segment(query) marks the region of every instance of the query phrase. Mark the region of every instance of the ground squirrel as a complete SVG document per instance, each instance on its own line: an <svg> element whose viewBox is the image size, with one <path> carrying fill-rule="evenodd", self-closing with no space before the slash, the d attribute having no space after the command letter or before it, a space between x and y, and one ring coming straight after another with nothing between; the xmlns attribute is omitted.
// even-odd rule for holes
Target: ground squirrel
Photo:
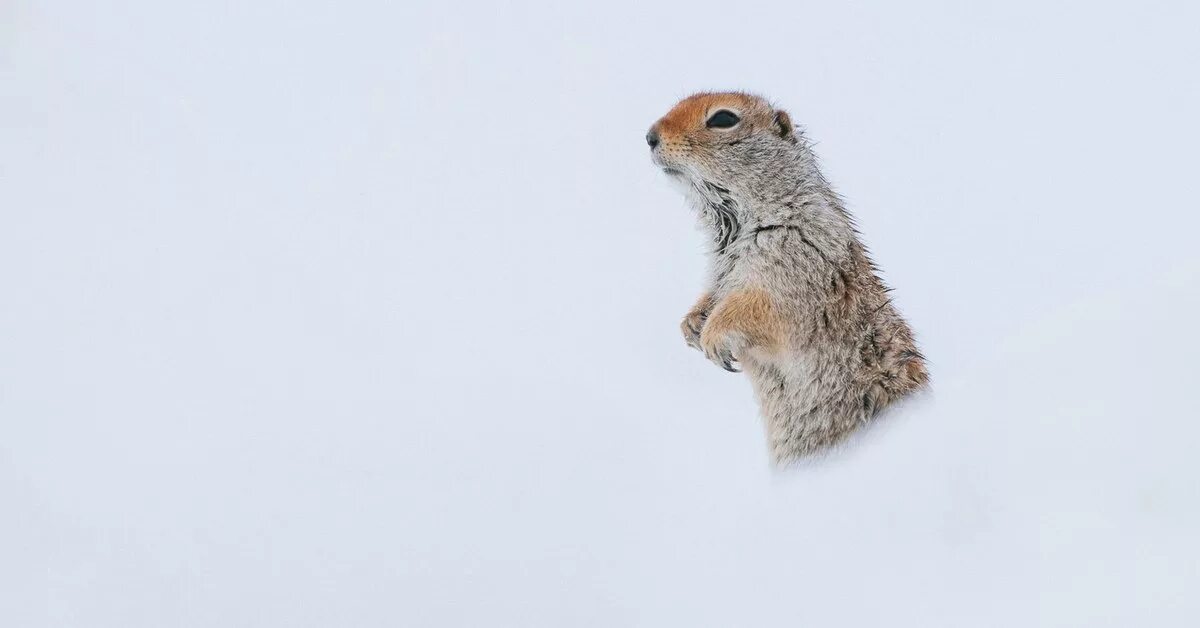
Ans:
<svg viewBox="0 0 1200 628"><path fill-rule="evenodd" d="M909 327L894 307L843 203L820 172L810 146L785 113L759 97L742 93L702 93L687 97L653 125L646 136L654 163L684 190L713 239L710 287L680 324L685 340L722 368L736 372L735 361L752 381L765 421L772 456L777 464L791 463L841 442L896 400L925 386L928 374Z"/></svg>

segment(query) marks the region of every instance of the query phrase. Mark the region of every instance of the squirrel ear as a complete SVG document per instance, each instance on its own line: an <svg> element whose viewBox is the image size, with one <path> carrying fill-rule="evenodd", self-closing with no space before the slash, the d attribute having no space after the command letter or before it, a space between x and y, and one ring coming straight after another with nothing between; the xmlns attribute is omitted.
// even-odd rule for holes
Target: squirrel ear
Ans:
<svg viewBox="0 0 1200 628"><path fill-rule="evenodd" d="M777 110L774 116L774 123L777 131L781 137L785 139L794 140L794 128L789 116L785 110Z"/></svg>

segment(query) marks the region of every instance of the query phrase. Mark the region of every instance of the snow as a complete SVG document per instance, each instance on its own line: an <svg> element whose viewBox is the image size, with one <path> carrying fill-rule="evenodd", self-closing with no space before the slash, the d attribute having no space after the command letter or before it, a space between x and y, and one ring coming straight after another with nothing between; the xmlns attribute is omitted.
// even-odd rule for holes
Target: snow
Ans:
<svg viewBox="0 0 1200 628"><path fill-rule="evenodd" d="M1200 277L1195 146L1200 145L1194 3L1009 3L989 8L948 3L690 3L518 4L14 2L0 16L0 504L0 626L1193 626L1200 622L1200 466L1195 388ZM684 346L676 325L702 287L704 241L683 201L649 162L643 133L681 95L708 88L743 88L769 95L807 129L930 358L935 387L828 462L782 474L770 469L750 386Z"/></svg>

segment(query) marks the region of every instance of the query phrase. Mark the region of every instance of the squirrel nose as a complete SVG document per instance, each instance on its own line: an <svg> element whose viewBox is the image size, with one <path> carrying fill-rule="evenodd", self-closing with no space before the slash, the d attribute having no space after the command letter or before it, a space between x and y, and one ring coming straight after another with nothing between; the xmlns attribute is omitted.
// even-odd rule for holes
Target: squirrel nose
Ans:
<svg viewBox="0 0 1200 628"><path fill-rule="evenodd" d="M656 130L652 129L646 134L646 139L647 143L651 149L655 148L659 145L660 141L659 135Z"/></svg>

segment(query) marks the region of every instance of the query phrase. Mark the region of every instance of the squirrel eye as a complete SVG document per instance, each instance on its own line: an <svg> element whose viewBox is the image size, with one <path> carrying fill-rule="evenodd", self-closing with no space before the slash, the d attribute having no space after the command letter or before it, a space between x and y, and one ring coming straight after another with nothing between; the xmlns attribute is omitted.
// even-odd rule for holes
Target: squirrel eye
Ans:
<svg viewBox="0 0 1200 628"><path fill-rule="evenodd" d="M741 120L738 116L732 112L727 110L719 110L712 115L706 122L707 128L715 128L726 129L734 126Z"/></svg>

